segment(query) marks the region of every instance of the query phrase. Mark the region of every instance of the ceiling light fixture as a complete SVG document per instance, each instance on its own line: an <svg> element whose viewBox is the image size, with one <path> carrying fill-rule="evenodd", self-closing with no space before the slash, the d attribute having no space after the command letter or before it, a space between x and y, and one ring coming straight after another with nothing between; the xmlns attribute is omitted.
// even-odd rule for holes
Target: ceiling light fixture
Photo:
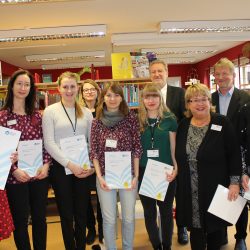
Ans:
<svg viewBox="0 0 250 250"><path fill-rule="evenodd" d="M160 22L160 33L163 34L169 34L174 33L172 34L181 33L198 33L231 32L249 32L250 30L250 19L245 19L247 20L219 20L203 21L205 20L199 21L170 21Z"/></svg>
<svg viewBox="0 0 250 250"><path fill-rule="evenodd" d="M203 33L174 33L162 34L157 32L137 33L127 33L113 34L111 39L113 46L122 46L141 45L139 46L148 45L153 46L160 44L165 44L166 47L169 44L184 44L188 42L190 43L213 42L220 41L231 42L229 41L236 42L234 41L240 42L244 42L249 40L250 34L250 28L249 31L239 32L228 32L222 33L224 32L210 33L211 32Z"/></svg>
<svg viewBox="0 0 250 250"><path fill-rule="evenodd" d="M94 62L90 61L92 62L76 63L72 63L56 64L49 64L45 65L47 64L41 66L43 70L53 69L57 69L74 68L82 68L88 66L86 67L90 67L92 64L96 67L97 66L105 66L105 62Z"/></svg>
<svg viewBox="0 0 250 250"><path fill-rule="evenodd" d="M55 2L71 1L78 1L76 0L0 0L0 4L14 4L29 3L40 3ZM86 1L92 1L90 0L83 0Z"/></svg>
<svg viewBox="0 0 250 250"><path fill-rule="evenodd" d="M56 27L36 28L22 29L4 30L0 30L0 43L5 42L14 42L37 41L41 40L70 39L74 38L95 37L102 37L106 35L106 25L79 25L75 26L62 26Z"/></svg>
<svg viewBox="0 0 250 250"><path fill-rule="evenodd" d="M104 58L105 56L105 52L103 51L93 51L79 52L81 51L77 52L60 53L52 54L46 54L32 55L26 56L26 61L31 62L29 63L38 62L52 62L56 61L73 60L80 60L93 59Z"/></svg>
<svg viewBox="0 0 250 250"><path fill-rule="evenodd" d="M179 48L181 47L169 48L142 48L141 51L143 53L152 52L158 55L181 55L200 54L212 54L216 52L215 46L207 47L199 46L201 47L185 47Z"/></svg>

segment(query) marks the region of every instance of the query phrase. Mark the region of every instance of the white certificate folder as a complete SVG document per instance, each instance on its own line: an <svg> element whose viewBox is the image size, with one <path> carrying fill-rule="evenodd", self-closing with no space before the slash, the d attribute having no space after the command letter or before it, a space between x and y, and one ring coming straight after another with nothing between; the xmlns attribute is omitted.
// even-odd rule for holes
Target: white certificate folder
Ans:
<svg viewBox="0 0 250 250"><path fill-rule="evenodd" d="M141 186L139 192L139 194L152 198L157 200L164 201L169 184L169 183L166 178L166 173L171 174L173 170L173 166L157 161L152 159L148 159L148 160L143 178Z"/></svg>
<svg viewBox="0 0 250 250"><path fill-rule="evenodd" d="M237 221L246 203L246 200L240 196L234 201L229 201L228 199L228 195L229 189L221 185L218 185L217 189L210 205L208 209L208 213L209 212L226 221L232 224L236 224Z"/></svg>
<svg viewBox="0 0 250 250"><path fill-rule="evenodd" d="M43 145L42 140L29 140L25 141L20 141L18 147L18 167L26 172L30 177L34 177L37 173L38 169L43 166L43 149L42 151Z"/></svg>
<svg viewBox="0 0 250 250"><path fill-rule="evenodd" d="M17 146L21 135L21 132L19 131L3 127L0 126L0 142L1 140L0 147L0 190L4 190L9 173L11 166L11 162L10 157L12 153L16 151Z"/></svg>
<svg viewBox="0 0 250 250"><path fill-rule="evenodd" d="M122 189L131 188L132 173L131 172L131 152L129 151L119 151L117 152L105 152L105 180L107 184L110 189Z"/></svg>
<svg viewBox="0 0 250 250"><path fill-rule="evenodd" d="M90 168L90 164L89 157L88 148L85 136L83 135L79 135L77 136L69 137L61 139L60 142L61 149L64 153L69 159L69 160L85 169L86 170ZM72 174L72 172L67 168L65 168L66 174Z"/></svg>

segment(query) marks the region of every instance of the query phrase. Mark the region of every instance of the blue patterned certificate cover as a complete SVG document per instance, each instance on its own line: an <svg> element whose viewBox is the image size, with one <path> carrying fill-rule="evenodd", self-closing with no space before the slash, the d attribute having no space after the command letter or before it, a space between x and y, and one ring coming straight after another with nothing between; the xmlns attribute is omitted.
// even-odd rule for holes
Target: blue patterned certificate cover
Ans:
<svg viewBox="0 0 250 250"><path fill-rule="evenodd" d="M171 174L173 170L173 166L154 160L150 159L148 159L148 160L142 182L139 192L139 194L149 197L150 197L157 200L164 201L168 187L169 183L166 178L167 173Z"/></svg>
<svg viewBox="0 0 250 250"><path fill-rule="evenodd" d="M9 173L11 166L11 162L10 157L12 153L16 151L17 146L21 135L21 132L19 131L3 127L0 126L0 142L1 140L0 147L0 190L4 190Z"/></svg>
<svg viewBox="0 0 250 250"><path fill-rule="evenodd" d="M74 136L61 139L60 142L61 149L69 159L71 161L76 164L80 165L82 168L86 170L90 168L90 162L89 157L88 148L85 136L83 135L77 135L79 136ZM67 175L72 173L68 168L64 168Z"/></svg>
<svg viewBox="0 0 250 250"><path fill-rule="evenodd" d="M105 152L105 180L110 189L124 189L131 188L132 175L131 168L131 152L129 151L120 151L116 152Z"/></svg>
<svg viewBox="0 0 250 250"><path fill-rule="evenodd" d="M18 147L18 167L26 172L30 177L34 177L37 173L38 169L43 166L43 161L42 140L29 140L25 141L20 141Z"/></svg>

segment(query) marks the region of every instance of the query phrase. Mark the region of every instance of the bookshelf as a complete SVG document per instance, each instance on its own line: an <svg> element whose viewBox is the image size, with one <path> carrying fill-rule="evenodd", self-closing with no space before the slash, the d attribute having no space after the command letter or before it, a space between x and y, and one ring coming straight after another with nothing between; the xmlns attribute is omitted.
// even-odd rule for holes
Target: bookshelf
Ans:
<svg viewBox="0 0 250 250"><path fill-rule="evenodd" d="M110 79L96 80L97 84L102 88L105 83L110 82L117 82L123 87L125 100L126 100L130 109L134 109L138 108L139 104L139 99L140 91L147 83L151 82L150 79L146 78L130 78L128 79ZM50 83L35 83L37 90L37 104L39 109L43 109L47 106L55 102L59 101L59 95L57 91L58 86L56 82L52 82ZM2 85L4 86L0 86L0 107L1 107L4 101L5 96L7 92L7 85ZM83 81L80 81L79 84L80 86Z"/></svg>

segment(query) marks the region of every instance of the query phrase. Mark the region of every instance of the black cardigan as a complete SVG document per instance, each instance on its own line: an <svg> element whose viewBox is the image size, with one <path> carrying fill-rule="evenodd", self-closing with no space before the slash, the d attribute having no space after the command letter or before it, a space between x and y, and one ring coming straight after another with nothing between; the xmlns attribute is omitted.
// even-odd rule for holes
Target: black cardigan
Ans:
<svg viewBox="0 0 250 250"><path fill-rule="evenodd" d="M230 183L230 176L241 176L241 162L240 149L235 131L230 121L224 116L217 114L212 114L208 130L198 150L197 155L198 182L199 188L198 199L200 211L201 225L208 232L213 232L229 224L223 220L207 212L209 206L219 183L227 188ZM178 224L183 225L188 227L192 227L192 217L191 194L190 171L187 159L186 148L188 130L191 119L186 118L180 123L177 131L176 144L176 158L178 166L177 187L177 218ZM217 131L210 128L214 124L222 127L221 131Z"/></svg>

